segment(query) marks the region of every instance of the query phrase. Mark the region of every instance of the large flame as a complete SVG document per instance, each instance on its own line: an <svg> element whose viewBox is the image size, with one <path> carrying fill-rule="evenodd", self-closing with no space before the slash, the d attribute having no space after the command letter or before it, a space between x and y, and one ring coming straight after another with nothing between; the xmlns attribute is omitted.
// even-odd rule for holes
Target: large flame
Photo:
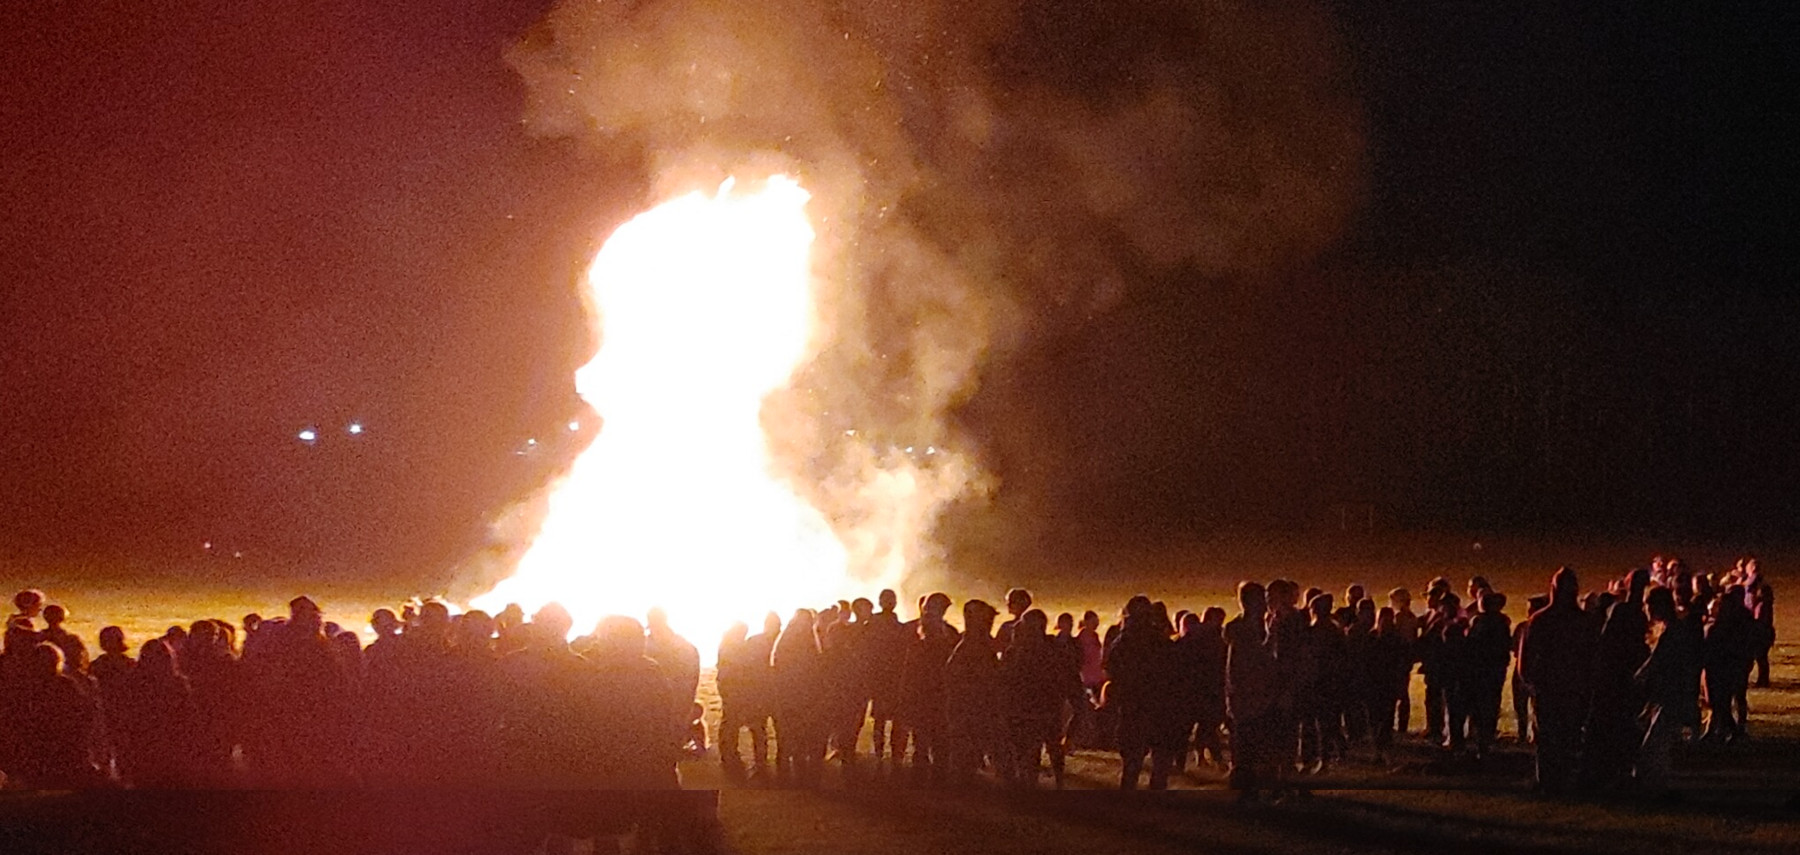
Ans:
<svg viewBox="0 0 1800 855"><path fill-rule="evenodd" d="M597 355L576 373L577 392L604 418L603 429L552 493L541 529L512 576L473 603L488 610L516 601L529 611L554 600L569 609L582 633L607 613L641 616L654 605L665 608L673 626L705 650L734 619L756 625L762 614L836 598L847 585L845 549L819 512L796 494L774 471L760 417L763 398L787 382L811 344L814 317L810 252L814 234L805 210L809 195L794 180L778 175L753 192L727 183L713 197L698 192L664 203L624 224L607 240L587 273L602 339Z"/></svg>

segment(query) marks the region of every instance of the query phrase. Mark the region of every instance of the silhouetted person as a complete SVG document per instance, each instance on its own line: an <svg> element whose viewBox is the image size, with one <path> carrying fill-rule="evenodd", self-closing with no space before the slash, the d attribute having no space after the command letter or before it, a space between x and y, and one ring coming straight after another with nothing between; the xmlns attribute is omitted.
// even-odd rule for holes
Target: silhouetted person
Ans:
<svg viewBox="0 0 1800 855"><path fill-rule="evenodd" d="M1613 604L1606 613L1598 641L1593 679L1593 698L1583 746L1583 774L1589 787L1618 785L1631 775L1633 760L1643 739L1637 722L1645 704L1635 677L1649 655L1648 636L1649 626L1643 599L1650 575L1646 568L1629 573L1625 598Z"/></svg>
<svg viewBox="0 0 1800 855"><path fill-rule="evenodd" d="M11 675L0 687L0 721L8 724L0 730L0 770L30 789L58 789L90 786L99 783L97 773L90 760L98 708L82 682L63 674L62 652L52 644L40 643L31 648L10 651L7 656L14 661Z"/></svg>
<svg viewBox="0 0 1800 855"><path fill-rule="evenodd" d="M589 736L590 785L606 789L672 789L680 786L676 763L689 732L691 701L676 708L671 706L680 693L668 685L667 668L647 656L646 631L630 618L614 616L601 620L585 663L594 680L589 686L589 708L596 711L597 726Z"/></svg>
<svg viewBox="0 0 1800 855"><path fill-rule="evenodd" d="M42 591L35 589L24 589L15 594L12 601L15 611L8 619L8 626L12 625L14 619L24 619L26 628L36 632L37 628L35 622L40 616L45 604L45 596Z"/></svg>
<svg viewBox="0 0 1800 855"><path fill-rule="evenodd" d="M1202 615L1186 614L1173 650L1173 690L1178 708L1177 728L1180 750L1175 760L1176 771L1184 771L1189 750L1194 751L1201 762L1223 763L1222 729L1225 722L1225 669L1226 651L1223 634L1225 611L1211 606Z"/></svg>
<svg viewBox="0 0 1800 855"><path fill-rule="evenodd" d="M1135 598L1127 606L1116 642L1107 651L1105 665L1108 676L1107 705L1118 715L1117 740L1121 763L1120 789L1136 789L1147 756L1150 762L1149 788L1166 789L1174 765L1175 741L1179 715L1170 707L1181 699L1170 697L1167 691L1173 681L1173 643L1161 626L1147 600Z"/></svg>
<svg viewBox="0 0 1800 855"><path fill-rule="evenodd" d="M757 662L748 643L748 627L739 621L728 627L721 641L716 662L715 686L720 700L720 725L716 741L722 768L728 780L743 781L747 775L740 748L740 734L746 729L750 731L756 758L765 758L767 735L763 722L754 721L751 714L758 673L767 668L767 658Z"/></svg>
<svg viewBox="0 0 1800 855"><path fill-rule="evenodd" d="M592 664L572 650L567 640L573 620L560 604L550 602L536 611L529 622L517 627L519 648L499 659L499 677L505 689L498 730L500 750L499 775L507 787L565 789L585 787L599 770L589 767L599 712L593 706ZM665 690L652 697L622 696L611 699L611 703L661 709L671 696ZM637 634L635 644L640 656L643 648L642 629L635 620L625 619ZM406 762L410 765L427 763L414 756L409 732ZM429 654L431 663L438 661L435 654ZM414 630L403 630L403 639Z"/></svg>
<svg viewBox="0 0 1800 855"><path fill-rule="evenodd" d="M1378 612L1369 650L1369 672L1372 683L1371 690L1374 700L1371 714L1374 744L1378 763L1385 763L1397 724L1402 721L1396 710L1409 691L1412 661L1408 638L1398 627L1394 607L1384 606Z"/></svg>
<svg viewBox="0 0 1800 855"><path fill-rule="evenodd" d="M1747 601L1756 627L1752 649L1755 667L1754 685L1759 688L1770 687L1770 671L1769 654L1776 640L1775 591L1761 573L1758 560L1752 556L1744 561L1744 585Z"/></svg>
<svg viewBox="0 0 1800 855"><path fill-rule="evenodd" d="M1704 673L1708 712L1704 738L1723 738L1730 743L1745 735L1747 719L1747 689L1754 656L1755 625L1740 597L1720 596L1712 599L1712 615L1705 631L1703 646Z"/></svg>
<svg viewBox="0 0 1800 855"><path fill-rule="evenodd" d="M121 737L120 767L124 778L138 789L192 786L197 780L201 761L196 740L202 722L186 677L178 670L176 656L164 639L151 639L140 648L138 665L127 693L124 714L118 723Z"/></svg>
<svg viewBox="0 0 1800 855"><path fill-rule="evenodd" d="M1299 720L1304 700L1300 695L1301 688L1312 684L1316 665L1306 641L1310 620L1309 613L1300 608L1302 593L1297 583L1286 579L1271 580L1267 590L1269 636L1276 652L1279 676L1277 683L1279 699L1275 707L1282 739L1281 751L1283 757L1280 766L1283 771L1291 770L1298 753Z"/></svg>
<svg viewBox="0 0 1800 855"><path fill-rule="evenodd" d="M1230 783L1244 799L1254 798L1260 789L1279 786L1281 765L1290 762L1287 750L1289 743L1279 705L1282 701L1281 673L1276 649L1266 624L1268 610L1264 586L1254 582L1242 582L1238 588L1239 615L1224 625L1224 636L1227 648L1226 693L1231 732L1231 760Z"/></svg>
<svg viewBox="0 0 1800 855"><path fill-rule="evenodd" d="M191 747L195 754L191 768L197 778L213 784L222 781L232 768L233 750L241 737L246 700L241 667L224 624L220 621L202 620L192 624L184 649L176 652L175 660L191 691L197 718Z"/></svg>
<svg viewBox="0 0 1800 855"><path fill-rule="evenodd" d="M873 602L859 597L851 602L847 613L830 626L821 640L825 660L832 754L848 771L854 773L857 766L857 745L868 710L872 688L867 667L867 639L873 614Z"/></svg>
<svg viewBox="0 0 1800 855"><path fill-rule="evenodd" d="M99 643L102 653L90 663L89 674L95 681L104 699L109 693L124 689L124 683L136 667L136 663L129 655L124 631L119 626L109 626L102 629L99 635Z"/></svg>
<svg viewBox="0 0 1800 855"><path fill-rule="evenodd" d="M1002 650L1010 646L1013 631L1021 617L1031 608L1034 598L1028 590L1021 588L1012 588L1006 594L1004 602L1007 618L999 627L995 635L996 642Z"/></svg>
<svg viewBox="0 0 1800 855"><path fill-rule="evenodd" d="M647 615L647 639L644 654L658 664L671 687L672 703L685 724L685 712L697 696L700 673L700 658L696 647L669 627L667 615L662 608L652 608Z"/></svg>
<svg viewBox="0 0 1800 855"><path fill-rule="evenodd" d="M1073 659L1047 635L1047 618L1041 610L1030 609L1017 621L1010 644L1002 654L1000 674L1008 740L1003 777L1009 782L1022 787L1034 787L1040 774L1043 754L1048 753L1055 787L1063 788L1064 760L1062 737L1065 703L1082 692Z"/></svg>
<svg viewBox="0 0 1800 855"><path fill-rule="evenodd" d="M1511 644L1512 670L1510 688L1516 723L1518 740L1522 744L1535 742L1535 709L1528 686L1524 681L1519 664L1521 645L1527 621L1520 621L1513 626ZM1548 605L1550 600L1547 595L1532 595L1527 602L1527 616L1534 614Z"/></svg>
<svg viewBox="0 0 1800 855"><path fill-rule="evenodd" d="M63 653L64 673L74 677L88 673L89 655L86 647L79 637L64 628L67 612L63 606L53 604L43 608L42 615L46 625L39 635L41 641L53 644Z"/></svg>
<svg viewBox="0 0 1800 855"><path fill-rule="evenodd" d="M1332 615L1333 620L1342 628L1348 628L1354 624L1361 601L1367 597L1364 586L1360 584L1352 584L1347 587L1342 605L1335 610Z"/></svg>
<svg viewBox="0 0 1800 855"><path fill-rule="evenodd" d="M1681 740L1683 728L1699 728L1698 695L1702 665L1702 638L1690 625L1680 620L1671 590L1656 587L1646 594L1646 610L1657 628L1657 643L1635 676L1647 702L1648 727L1636 759L1634 774L1640 786L1651 795L1661 795L1669 789L1672 747Z"/></svg>
<svg viewBox="0 0 1800 855"><path fill-rule="evenodd" d="M1084 686L1092 696L1097 698L1100 687L1104 684L1106 678L1103 665L1104 645L1099 632L1100 619L1095 611L1087 610L1082 616L1076 638L1079 647L1081 680Z"/></svg>
<svg viewBox="0 0 1800 855"><path fill-rule="evenodd" d="M1394 628L1392 633L1408 661L1406 668L1406 689L1400 693L1396 703L1395 721L1393 725L1394 732L1405 734L1410 731L1412 703L1410 693L1411 673L1418 660L1417 643L1422 633L1423 623L1419 616L1412 611L1412 596L1406 588L1396 588L1389 592L1389 606L1394 612Z"/></svg>
<svg viewBox="0 0 1800 855"><path fill-rule="evenodd" d="M815 631L816 614L808 609L799 609L792 616L776 641L771 658L779 754L794 783L810 787L819 785L829 725L827 710L824 662Z"/></svg>
<svg viewBox="0 0 1800 855"><path fill-rule="evenodd" d="M878 598L880 610L871 616L864 642L862 667L868 676L868 687L871 697L870 711L872 748L875 759L879 762L890 754L897 765L904 751L905 731L897 722L900 716L903 693L903 671L908 641L905 628L896 613L897 595L893 590L882 590Z"/></svg>
<svg viewBox="0 0 1800 855"><path fill-rule="evenodd" d="M290 601L290 614L271 639L258 689L267 749L260 768L266 778L281 783L310 786L336 780L350 758L344 715L348 705L344 675L340 672L339 657L324 634L321 611L311 599L303 596Z"/></svg>
<svg viewBox="0 0 1800 855"><path fill-rule="evenodd" d="M1374 711L1381 706L1380 676L1375 667L1373 650L1377 611L1375 601L1363 596L1358 601L1348 624L1344 625L1344 635L1346 667L1343 682L1343 721L1345 735L1352 744L1372 738Z"/></svg>
<svg viewBox="0 0 1800 855"><path fill-rule="evenodd" d="M1452 694L1460 676L1462 647L1466 626L1462 622L1459 598L1445 589L1432 595L1430 609L1424 619L1420 635L1415 647L1425 691L1423 736L1434 745L1461 747L1463 736L1460 723L1451 709ZM1459 705L1456 713L1463 712Z"/></svg>
<svg viewBox="0 0 1800 855"><path fill-rule="evenodd" d="M1533 696L1536 713L1537 741L1536 785L1545 792L1561 792L1571 784L1575 775L1582 727L1587 718L1594 651L1598 630L1590 616L1578 607L1579 584L1574 570L1564 566L1553 575L1550 604L1529 617L1521 642L1520 666L1524 679Z"/></svg>
<svg viewBox="0 0 1800 855"><path fill-rule="evenodd" d="M753 755L748 768L750 780L760 782L767 780L772 762L779 762L779 733L774 730L777 703L771 662L774 646L782 631L782 622L778 614L770 612L765 615L761 632L747 637L743 657L745 665L742 674L743 716L752 735ZM756 738L759 732L764 736L760 741Z"/></svg>
<svg viewBox="0 0 1800 855"><path fill-rule="evenodd" d="M932 783L941 782L947 768L947 744L944 739L945 721L945 666L960 640L960 634L943 619L951 603L946 594L932 593L921 602L921 617L915 622L915 632L909 643L903 666L904 699L902 717L913 738L912 768L917 776Z"/></svg>
<svg viewBox="0 0 1800 855"><path fill-rule="evenodd" d="M1334 617L1332 595L1320 592L1309 601L1307 610L1310 620L1301 643L1311 667L1306 682L1298 686L1300 723L1299 760L1302 767L1318 772L1329 762L1343 761L1346 749L1342 723L1349 667L1345 634Z"/></svg>
<svg viewBox="0 0 1800 855"><path fill-rule="evenodd" d="M982 766L984 758L1000 758L1006 743L1004 693L1000 677L999 646L992 634L997 611L983 600L968 600L963 607L964 634L945 664L945 733L950 772L955 782L966 784Z"/></svg>
<svg viewBox="0 0 1800 855"><path fill-rule="evenodd" d="M1502 695L1506 682L1512 647L1512 630L1510 618L1504 614L1505 596L1491 591L1481 597L1469 622L1466 641L1465 695L1478 757L1487 755L1496 743Z"/></svg>

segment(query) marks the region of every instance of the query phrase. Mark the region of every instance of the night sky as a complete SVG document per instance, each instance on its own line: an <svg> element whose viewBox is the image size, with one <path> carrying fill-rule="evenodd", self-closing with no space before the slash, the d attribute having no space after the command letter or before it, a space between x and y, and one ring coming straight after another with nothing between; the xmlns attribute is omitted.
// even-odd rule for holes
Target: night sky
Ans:
<svg viewBox="0 0 1800 855"><path fill-rule="evenodd" d="M1789 539L1800 490L1800 294L1796 292L1794 10L1774 2L1665 13L1627 7L1568 12L1563 4L1415 4L1332 2L1366 117L1368 180L1357 218L1330 251L1269 281L1243 282L1190 270L1150 275L1113 306L984 368L979 391L957 415L1004 484L996 506L1031 513L1067 537L1131 539L1232 529L1307 529L1339 502L1373 506L1391 529L1685 536L1753 542ZM193 2L155 11L133 3L6 3L0 13L0 532L0 556L192 558L207 540L274 566L348 567L383 574L436 573L478 545L495 511L538 486L582 439L564 424L579 413L570 375L591 347L573 285L601 236L642 202L643 183L626 161L523 129L524 87L500 57L549 7L545 2Z"/></svg>

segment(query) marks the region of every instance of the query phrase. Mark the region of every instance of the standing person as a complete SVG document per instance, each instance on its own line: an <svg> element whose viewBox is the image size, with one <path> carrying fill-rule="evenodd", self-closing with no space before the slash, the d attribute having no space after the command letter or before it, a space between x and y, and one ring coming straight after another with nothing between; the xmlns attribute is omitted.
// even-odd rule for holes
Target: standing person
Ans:
<svg viewBox="0 0 1800 855"><path fill-rule="evenodd" d="M585 787L604 789L667 790L680 787L676 762L686 735L692 701L681 702L683 686L671 686L669 665L648 658L650 634L632 618L612 615L599 621L586 655L577 661L584 666L576 677L577 722L582 722L571 743L581 748L580 764L585 770ZM686 679L677 671L676 680Z"/></svg>
<svg viewBox="0 0 1800 855"><path fill-rule="evenodd" d="M229 638L221 621L203 620L192 624L185 650L177 655L177 665L189 684L197 716L194 744L196 773L209 782L222 782L232 770L232 756L241 734L240 717L245 701L240 687L241 671Z"/></svg>
<svg viewBox="0 0 1800 855"><path fill-rule="evenodd" d="M1466 642L1467 654L1466 693L1477 758L1485 757L1496 743L1502 694L1506 681L1512 646L1512 631L1510 618L1503 611L1506 604L1506 595L1490 592L1483 595L1476 605L1475 615L1469 624Z"/></svg>
<svg viewBox="0 0 1800 855"><path fill-rule="evenodd" d="M963 606L963 635L944 666L945 726L950 772L953 782L967 785L983 764L984 758L1000 758L1005 741L1004 696L1000 677L999 648L992 634L997 611L983 600L969 600Z"/></svg>
<svg viewBox="0 0 1800 855"><path fill-rule="evenodd" d="M43 608L42 613L46 626L39 634L40 640L54 645L63 653L64 673L74 678L88 673L89 656L86 646L78 636L65 629L63 625L67 618L67 610L61 605L52 604Z"/></svg>
<svg viewBox="0 0 1800 855"><path fill-rule="evenodd" d="M723 637L718 651L715 684L721 707L719 732L716 741L722 769L727 779L735 782L745 780L746 772L739 746L741 730L750 730L754 755L759 763L766 755L767 734L763 723L755 721L752 715L753 703L751 695L755 690L756 672L768 666L754 658L748 640L748 627L739 621L729 627Z"/></svg>
<svg viewBox="0 0 1800 855"><path fill-rule="evenodd" d="M1381 672L1377 666L1374 649L1377 618L1376 603L1365 596L1358 600L1352 619L1345 629L1346 676L1344 682L1345 711L1343 717L1346 735L1352 744L1373 739L1375 711L1382 709Z"/></svg>
<svg viewBox="0 0 1800 855"><path fill-rule="evenodd" d="M127 781L137 788L166 788L192 785L198 778L200 715L186 677L178 670L176 655L163 639L152 639L141 646L133 681L127 696L120 769Z"/></svg>
<svg viewBox="0 0 1800 855"><path fill-rule="evenodd" d="M120 731L127 723L127 700L136 665L135 660L130 656L124 631L119 626L108 626L101 630L98 640L102 653L90 663L89 672L94 684L102 726L103 743L100 758L103 776L109 774L116 765L121 744Z"/></svg>
<svg viewBox="0 0 1800 855"><path fill-rule="evenodd" d="M1301 602L1301 590L1295 581L1276 578L1267 587L1269 635L1276 651L1277 660L1279 700L1274 708L1279 719L1281 766L1291 772L1299 752L1299 720L1305 698L1301 695L1302 687L1313 684L1316 665L1306 638L1310 623L1309 614L1298 607Z"/></svg>
<svg viewBox="0 0 1800 855"><path fill-rule="evenodd" d="M1574 570L1564 565L1553 575L1549 605L1529 617L1520 645L1520 667L1535 704L1537 731L1536 787L1548 793L1559 793L1570 787L1576 772L1582 725L1587 719L1597 627L1578 605L1579 583Z"/></svg>
<svg viewBox="0 0 1800 855"><path fill-rule="evenodd" d="M791 771L791 782L804 787L817 787L820 782L829 723L825 707L824 663L815 631L815 613L805 608L796 611L776 642L771 659L779 749L784 767Z"/></svg>
<svg viewBox="0 0 1800 855"><path fill-rule="evenodd" d="M758 783L768 781L771 761L769 749L774 749L776 767L783 769L779 744L782 734L775 728L776 706L777 700L771 663L775 644L783 629L779 614L770 612L765 615L761 632L748 638L745 643L742 698L755 752L749 767L749 780ZM765 744L758 748L755 736L759 729L765 734Z"/></svg>
<svg viewBox="0 0 1800 855"><path fill-rule="evenodd" d="M291 601L287 620L262 629L271 633L255 693L263 700L257 706L265 751L259 753L260 772L277 782L308 787L338 780L348 753L345 746L346 676L340 670L340 658L323 632L322 614L316 603L304 595Z"/></svg>
<svg viewBox="0 0 1800 855"><path fill-rule="evenodd" d="M905 748L905 732L897 723L902 695L902 676L907 644L906 630L897 613L897 592L885 588L878 596L879 611L870 616L863 647L861 667L866 672L870 697L870 720L873 756L878 765L885 758L891 756L893 764L898 765Z"/></svg>
<svg viewBox="0 0 1800 855"><path fill-rule="evenodd" d="M9 616L6 625L11 628L16 621L23 620L24 629L36 632L35 622L41 615L45 602L45 596L42 591L35 589L24 589L15 594L12 601L16 612Z"/></svg>
<svg viewBox="0 0 1800 855"><path fill-rule="evenodd" d="M1085 695L1084 702L1075 706L1070 728L1072 745L1076 747L1098 747L1102 742L1096 710L1105 681L1104 659L1105 645L1100 633L1100 619L1096 612L1087 609L1082 615L1075 638L1078 673Z"/></svg>
<svg viewBox="0 0 1800 855"><path fill-rule="evenodd" d="M1004 776L1009 783L1026 788L1035 787L1041 770L1041 757L1048 752L1055 787L1061 789L1064 783L1064 757L1061 743L1064 701L1080 692L1078 677L1070 659L1046 633L1048 620L1041 610L1030 609L1021 617L1010 644L1002 655L1000 672L1008 737Z"/></svg>
<svg viewBox="0 0 1800 855"><path fill-rule="evenodd" d="M1173 681L1171 670L1172 643L1149 603L1135 599L1125 610L1118 639L1106 655L1105 666L1109 679L1106 689L1107 704L1118 714L1118 749L1122 763L1120 789L1136 789L1147 755L1150 761L1149 789L1166 789L1174 761L1174 738L1178 725L1167 689Z"/></svg>
<svg viewBox="0 0 1800 855"><path fill-rule="evenodd" d="M1265 620L1267 613L1266 590L1258 583L1245 581L1238 588L1239 615L1224 625L1223 634L1227 649L1226 680L1226 701L1231 733L1231 756L1230 783L1244 801L1255 799L1263 788L1279 786L1281 764L1285 762L1285 739L1279 707L1281 693L1279 664Z"/></svg>
<svg viewBox="0 0 1800 855"><path fill-rule="evenodd" d="M1010 646L1012 635L1020 619L1031 608L1034 598L1030 591L1022 588L1012 588L1006 594L1004 603L1007 613L1007 620L1000 625L996 633L996 642L1002 650Z"/></svg>
<svg viewBox="0 0 1800 855"><path fill-rule="evenodd" d="M1412 611L1412 595L1405 587L1392 589L1389 594L1389 606L1394 612L1394 628L1392 634L1407 660L1404 687L1397 699L1393 731L1403 735L1410 732L1412 706L1410 693L1411 673L1418 659L1417 643L1422 633L1422 622L1419 616Z"/></svg>
<svg viewBox="0 0 1800 855"><path fill-rule="evenodd" d="M1377 763L1384 765L1399 716L1395 712L1408 692L1412 665L1411 655L1403 632L1397 628L1395 609L1385 605L1378 612L1370 650L1371 669L1373 685L1371 690L1376 700L1372 716Z"/></svg>
<svg viewBox="0 0 1800 855"><path fill-rule="evenodd" d="M1424 680L1425 695L1423 736L1434 745L1461 749L1464 736L1458 714L1463 711L1461 705L1452 706L1462 663L1462 645L1466 628L1461 616L1460 600L1455 594L1445 590L1434 595L1417 646L1420 673Z"/></svg>
<svg viewBox="0 0 1800 855"><path fill-rule="evenodd" d="M1747 557L1744 563L1744 584L1747 602L1756 626L1752 649L1756 671L1754 685L1759 688L1770 687L1770 670L1769 655L1776 638L1775 607L1775 592L1761 573L1758 561L1755 557Z"/></svg>
<svg viewBox="0 0 1800 855"><path fill-rule="evenodd" d="M1180 719L1179 753L1176 759L1176 771L1184 771L1189 749L1194 752L1198 763L1222 764L1224 760L1222 729L1225 722L1225 666L1226 652L1223 631L1226 615L1222 608L1209 607L1200 615L1188 614L1176 643L1176 679L1187 685L1189 706Z"/></svg>
<svg viewBox="0 0 1800 855"><path fill-rule="evenodd" d="M666 612L661 608L651 608L646 615L646 640L644 655L657 663L671 690L671 708L684 726L687 722L687 713L697 696L700 671L700 660L697 647L671 629Z"/></svg>
<svg viewBox="0 0 1800 855"><path fill-rule="evenodd" d="M1643 739L1637 722L1645 704L1635 677L1649 655L1648 637L1649 625L1642 601L1651 576L1647 568L1631 571L1624 586L1624 597L1607 610L1599 638L1593 677L1593 699L1583 747L1583 773L1590 787L1606 787L1622 783L1631 776L1633 759Z"/></svg>
<svg viewBox="0 0 1800 855"><path fill-rule="evenodd" d="M943 619L951 604L950 597L941 593L932 593L921 602L921 614L916 623L914 635L909 641L903 667L904 700L902 706L902 718L913 739L912 771L921 783L941 783L946 772L947 744L944 740L945 716L945 665L961 639L960 634Z"/></svg>
<svg viewBox="0 0 1800 855"><path fill-rule="evenodd" d="M1645 596L1648 615L1658 631L1655 646L1635 676L1646 698L1649 725L1635 763L1634 776L1644 791L1654 796L1661 796L1669 790L1672 748L1680 739L1684 728L1698 728L1698 694L1702 664L1702 639L1692 626L1680 620L1671 590L1655 587Z"/></svg>
<svg viewBox="0 0 1800 855"><path fill-rule="evenodd" d="M871 692L870 676L866 664L866 643L874 606L868 599L859 597L852 601L846 615L827 629L821 640L825 661L831 721L829 741L835 757L847 772L854 773L857 768L857 745L868 711Z"/></svg>
<svg viewBox="0 0 1800 855"><path fill-rule="evenodd" d="M1516 721L1517 737L1520 745L1535 742L1535 709L1528 686L1524 682L1519 664L1521 644L1527 622L1523 620L1514 625L1511 639L1512 677L1509 685ZM1549 604L1549 597L1545 595L1532 595L1527 602L1527 617L1541 610Z"/></svg>
<svg viewBox="0 0 1800 855"><path fill-rule="evenodd" d="M1299 761L1302 768L1317 774L1329 763L1342 761L1346 749L1342 725L1348 666L1345 635L1334 617L1332 594L1320 593L1308 601L1306 614L1311 617L1302 641L1311 666L1307 681L1299 686L1297 697L1300 716Z"/></svg>
<svg viewBox="0 0 1800 855"><path fill-rule="evenodd" d="M61 651L52 644L38 643L29 648L8 650L10 669L0 696L0 721L8 725L0 730L0 769L30 789L70 789L94 785L99 779L91 760L98 707L83 682L64 674Z"/></svg>
<svg viewBox="0 0 1800 855"><path fill-rule="evenodd" d="M1712 598L1712 616L1704 635L1703 656L1708 713L1704 738L1709 739L1723 737L1729 744L1746 735L1748 680L1754 654L1754 624L1740 596L1726 596Z"/></svg>

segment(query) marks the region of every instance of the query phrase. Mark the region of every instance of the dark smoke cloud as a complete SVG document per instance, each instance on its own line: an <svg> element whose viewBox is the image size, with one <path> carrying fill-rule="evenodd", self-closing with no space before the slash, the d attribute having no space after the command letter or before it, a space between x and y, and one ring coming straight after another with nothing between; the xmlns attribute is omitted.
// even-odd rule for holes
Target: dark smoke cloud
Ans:
<svg viewBox="0 0 1800 855"><path fill-rule="evenodd" d="M599 153L640 167L650 200L738 173L795 169L814 195L821 245L825 328L814 362L766 410L772 438L820 505L836 516L865 571L929 566L939 558L931 528L948 503L978 498L995 484L949 415L1008 354L1102 311L1133 286L1185 269L1211 280L1258 280L1303 266L1336 239L1356 205L1364 174L1361 116L1332 19L1312 3L1149 0L1092 4L943 0L620 2L569 0L557 6L507 57L528 88L528 127L536 133L589 140ZM906 446L954 449L919 463L894 449Z"/></svg>

